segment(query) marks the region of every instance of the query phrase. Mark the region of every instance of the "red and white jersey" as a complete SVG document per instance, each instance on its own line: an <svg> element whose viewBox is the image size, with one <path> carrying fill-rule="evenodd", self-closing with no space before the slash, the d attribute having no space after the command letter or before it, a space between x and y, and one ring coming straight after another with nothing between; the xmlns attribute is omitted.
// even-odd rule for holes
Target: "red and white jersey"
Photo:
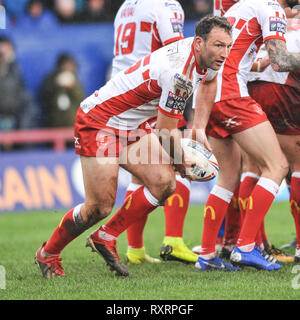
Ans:
<svg viewBox="0 0 300 320"><path fill-rule="evenodd" d="M108 127L114 128L118 130L132 130L137 128L146 121L157 116L158 110L170 117L181 118L187 101L200 81L211 80L216 76L217 72L211 69L201 70L195 59L193 43L194 37L184 39L174 42L161 48L141 59L134 65L124 71L121 71L104 86L87 98L81 103L81 107L84 113L95 119L98 119Z"/></svg>
<svg viewBox="0 0 300 320"><path fill-rule="evenodd" d="M223 16L229 8L237 2L240 0L214 0L214 12L213 12L215 16Z"/></svg>
<svg viewBox="0 0 300 320"><path fill-rule="evenodd" d="M177 40L183 39L184 12L179 2L175 0L125 0L119 9L115 18L114 25L114 58L112 64L112 77L118 72L127 68L143 57L167 44Z"/></svg>
<svg viewBox="0 0 300 320"><path fill-rule="evenodd" d="M300 90L300 71L286 72L276 72L270 65L262 72L250 72L249 77L249 81L253 81L257 80L271 82L275 83L288 85L292 87L296 88ZM286 40L287 48L289 52L296 52L294 53L300 52L300 24L289 24L288 20L288 26L286 36ZM257 55L258 58L266 56L268 54L264 46L260 50ZM295 19L292 19L292 23Z"/></svg>
<svg viewBox="0 0 300 320"><path fill-rule="evenodd" d="M276 0L240 0L227 11L225 15L233 27L233 44L230 53L220 71L218 77L218 85L216 97L216 102L223 100L249 96L247 88L249 73L254 62L258 51L263 42L271 38L285 41L286 24L287 24L285 12Z"/></svg>

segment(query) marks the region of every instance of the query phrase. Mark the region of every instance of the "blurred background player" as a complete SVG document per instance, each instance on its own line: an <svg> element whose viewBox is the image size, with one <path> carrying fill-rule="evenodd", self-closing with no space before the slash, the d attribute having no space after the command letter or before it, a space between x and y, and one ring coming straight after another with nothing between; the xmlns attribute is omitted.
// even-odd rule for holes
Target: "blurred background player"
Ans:
<svg viewBox="0 0 300 320"><path fill-rule="evenodd" d="M115 47L114 54L115 56L112 63L112 77L120 71L127 68L141 58L161 47L183 38L184 12L179 2L175 0L141 0L137 1L131 0L126 0L121 6L117 13L114 23L115 36L114 39ZM186 178L176 175L177 185L174 193L166 202L164 207L165 221L165 236L160 254L164 260L178 260L188 262L196 262L198 256L187 248L183 240L183 230L185 217L188 209L190 190L190 181ZM130 226L127 230L128 245L127 258L130 263L153 262L160 262L160 259L155 259L146 254L143 242L143 232L148 216L146 216L138 222ZM133 176L126 193L126 199L136 190L142 186L141 182L137 178ZM179 126L185 128L185 122L183 118L180 122ZM155 119L153 119L153 126L155 126Z"/></svg>
<svg viewBox="0 0 300 320"><path fill-rule="evenodd" d="M295 261L300 262L300 221L299 217L300 195L300 148L299 150L300 133L300 71L286 72L279 73L274 71L270 66L264 72L252 74L252 81L248 83L249 94L262 106L276 133L281 147L289 162L290 168L290 207L295 225L297 240L297 245L295 253ZM286 37L287 43L287 47L290 52L300 52L300 25L294 24L288 25ZM263 228L262 231L261 242L267 252L276 256L282 261L293 262L294 258L282 252L274 247L268 240ZM255 179L259 178L260 173L256 169L255 163L248 159L245 171L254 174L247 179L252 179L255 185ZM246 199L250 194L245 194ZM262 93L268 91L268 95ZM245 179L251 175L247 174Z"/></svg>
<svg viewBox="0 0 300 320"><path fill-rule="evenodd" d="M248 194L248 185L252 178L257 178L257 175L249 177L247 177L244 172L241 177L241 181L238 185L233 195L224 220L219 231L216 244L216 251L222 259L224 258L229 259L231 253L237 241L241 226L242 220L242 212L246 210L246 198L244 198L244 193ZM276 248L272 245L262 250L262 254L269 260L274 262L278 260L280 262L290 262L294 259L289 255ZM214 0L214 15L223 16L230 7L240 0ZM260 56L253 64L251 71L263 72L269 64L268 54L262 58ZM257 243L262 243L262 238L266 239L265 227L263 222L257 236ZM290 12L291 8L287 7L285 9L287 16L291 17L297 14L295 12ZM201 251L201 246L195 246L192 251L199 254ZM240 189L240 184L243 187ZM267 240L265 240L266 244Z"/></svg>
<svg viewBox="0 0 300 320"><path fill-rule="evenodd" d="M255 247L255 238L262 221L278 191L280 183L287 173L288 165L287 161L281 150L275 134L260 106L250 98L247 89L247 78L255 58L255 53L264 40L266 44L272 67L278 71L287 71L300 68L300 59L299 55L287 52L284 37L286 23L285 14L283 8L294 5L295 1L283 1L273 2L252 0L246 1L242 0L230 8L225 15L234 27L233 32L234 43L230 53L219 75L216 102L212 111L210 121L207 129L214 152L220 166L217 185L213 189L206 204L202 242L202 251L195 266L202 270L215 269L219 267L214 263L216 236L239 180L240 150L237 146L242 147L258 164L262 173L261 177L251 193L251 203L247 207L245 217L237 244L231 255L231 262L240 265L249 265L261 269L274 270L279 269L280 265L267 261Z"/></svg>
<svg viewBox="0 0 300 320"><path fill-rule="evenodd" d="M249 194L259 179L260 173L258 172L256 166L244 152L243 155L241 180L226 214L226 224L223 245L220 254L220 258L229 258L232 251L237 241L241 226L243 216L245 213L249 198ZM269 58L264 46L260 50L254 63L249 78L250 81L262 78L270 82L271 80L278 81L278 78L286 77L286 73L276 73L270 66ZM294 258L290 255L277 248L269 242L266 234L264 222L263 222L256 237L256 245L262 249L262 253L264 257L273 262L277 261L281 263L289 262L293 262ZM297 34L290 32L292 31L296 31L300 21L296 19L288 19L288 36L287 40L288 48L291 48L291 52L295 52L295 46L297 46ZM287 7L285 10L287 17L293 17L297 15L297 10ZM275 130L277 132L273 124L274 119L268 117L271 109L271 107L266 107L262 106ZM258 100L259 95L254 93L253 88L250 93L251 96L260 103L260 101L264 101L262 97ZM257 82L255 86L249 82L247 86L258 88L264 85L262 82ZM278 121L288 121L281 118L280 114L278 114ZM261 89L256 92L263 92Z"/></svg>

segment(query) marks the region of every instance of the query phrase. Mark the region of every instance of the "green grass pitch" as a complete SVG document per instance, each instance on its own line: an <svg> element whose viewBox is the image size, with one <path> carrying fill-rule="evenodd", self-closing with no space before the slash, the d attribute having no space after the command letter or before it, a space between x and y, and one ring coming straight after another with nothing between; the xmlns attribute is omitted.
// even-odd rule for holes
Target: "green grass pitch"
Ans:
<svg viewBox="0 0 300 320"><path fill-rule="evenodd" d="M68 299L73 300L200 300L229 300L233 299L254 300L295 300L300 298L300 283L295 272L295 264L283 265L280 270L271 272L265 271L259 271L248 267L241 271L232 273L226 272L197 272L193 264L188 265L177 262L165 262L158 264L129 265L130 276L126 278L120 278L111 273L103 260L96 253L91 253L89 248L85 248L85 238L95 227L83 234L66 247L62 254L64 267L67 277L49 280L42 278L41 272L34 263L34 256L37 249L43 242L47 240L64 215L62 211L56 212L9 213L0 215L0 265L4 267L6 272L6 289L0 291L0 300L25 300L29 299L56 300ZM267 233L272 243L278 246L290 241L295 237L295 229L287 202L273 204L265 220ZM159 257L159 252L164 234L164 216L161 208L153 212L149 217L144 234L144 242L148 253L155 257ZM184 239L189 247L200 244L202 230L203 206L191 206L187 215L184 231ZM118 250L121 258L124 262L127 245L126 235L124 232L118 240Z"/></svg>

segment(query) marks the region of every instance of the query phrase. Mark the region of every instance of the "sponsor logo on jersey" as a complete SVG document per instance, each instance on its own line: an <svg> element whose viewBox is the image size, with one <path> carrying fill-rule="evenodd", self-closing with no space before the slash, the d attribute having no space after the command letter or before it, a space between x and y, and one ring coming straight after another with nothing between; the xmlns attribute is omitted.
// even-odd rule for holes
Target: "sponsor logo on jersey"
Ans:
<svg viewBox="0 0 300 320"><path fill-rule="evenodd" d="M166 102L166 106L171 109L175 110L179 110L179 111L183 112L184 108L185 110L186 99L173 93L174 92L169 91L168 97Z"/></svg>
<svg viewBox="0 0 300 320"><path fill-rule="evenodd" d="M286 33L286 28L287 24L285 19L278 17L270 17L269 19L270 31L273 32L277 32Z"/></svg>
<svg viewBox="0 0 300 320"><path fill-rule="evenodd" d="M174 33L183 33L183 25L182 21L176 18L171 18L170 20L172 27Z"/></svg>
<svg viewBox="0 0 300 320"><path fill-rule="evenodd" d="M164 4L165 7L170 7L170 9L175 10L177 10L177 3L166 1Z"/></svg>
<svg viewBox="0 0 300 320"><path fill-rule="evenodd" d="M268 6L271 6L275 8L273 9L278 9L280 5L278 4L280 3L274 2L268 2Z"/></svg>
<svg viewBox="0 0 300 320"><path fill-rule="evenodd" d="M175 84L174 82L174 84L176 89L180 89L181 93L182 96L186 96L188 97L192 94L193 90L193 85L191 81L186 80L183 76L178 73L176 73L174 77Z"/></svg>

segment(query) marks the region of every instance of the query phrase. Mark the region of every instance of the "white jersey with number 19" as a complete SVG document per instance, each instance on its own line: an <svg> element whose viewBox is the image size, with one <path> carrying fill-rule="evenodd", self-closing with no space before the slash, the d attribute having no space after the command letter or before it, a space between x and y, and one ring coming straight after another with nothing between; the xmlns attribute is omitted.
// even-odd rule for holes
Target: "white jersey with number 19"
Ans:
<svg viewBox="0 0 300 320"><path fill-rule="evenodd" d="M119 9L115 18L114 25L115 34L114 35L114 57L112 65L112 77L118 72L127 68L141 58L167 44L183 38L184 12L179 2L175 0L125 0Z"/></svg>

